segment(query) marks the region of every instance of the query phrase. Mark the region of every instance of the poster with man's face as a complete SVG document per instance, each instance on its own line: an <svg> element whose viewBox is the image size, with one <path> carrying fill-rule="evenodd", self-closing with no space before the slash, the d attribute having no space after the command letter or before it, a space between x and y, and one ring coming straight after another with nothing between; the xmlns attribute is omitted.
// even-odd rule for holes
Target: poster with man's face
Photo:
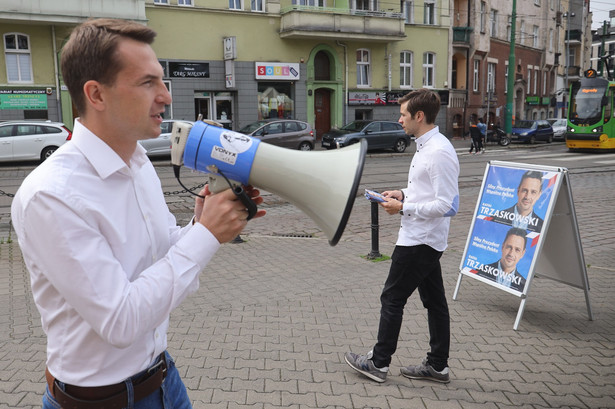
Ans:
<svg viewBox="0 0 615 409"><path fill-rule="evenodd" d="M553 189L560 173L538 170L489 165L484 182L468 243L461 266L462 273L479 277L488 283L514 293L523 293L542 233L544 224L553 195Z"/></svg>

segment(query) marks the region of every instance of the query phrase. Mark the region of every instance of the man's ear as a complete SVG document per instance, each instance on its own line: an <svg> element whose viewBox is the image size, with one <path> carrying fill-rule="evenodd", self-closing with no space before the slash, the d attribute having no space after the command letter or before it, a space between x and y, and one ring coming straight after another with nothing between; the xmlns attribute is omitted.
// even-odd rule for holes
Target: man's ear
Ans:
<svg viewBox="0 0 615 409"><path fill-rule="evenodd" d="M83 87L83 91L85 96L86 103L94 109L98 111L102 111L105 107L104 92L103 85L97 81L93 80L90 80L85 83Z"/></svg>

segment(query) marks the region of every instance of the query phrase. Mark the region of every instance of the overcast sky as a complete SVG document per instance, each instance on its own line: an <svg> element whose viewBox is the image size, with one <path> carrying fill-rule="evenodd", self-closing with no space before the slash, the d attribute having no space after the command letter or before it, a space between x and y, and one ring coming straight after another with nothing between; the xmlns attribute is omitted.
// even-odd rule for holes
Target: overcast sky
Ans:
<svg viewBox="0 0 615 409"><path fill-rule="evenodd" d="M609 21L609 10L615 10L615 2L612 0L590 0L590 10L592 13L592 29L597 29L602 28L604 20Z"/></svg>

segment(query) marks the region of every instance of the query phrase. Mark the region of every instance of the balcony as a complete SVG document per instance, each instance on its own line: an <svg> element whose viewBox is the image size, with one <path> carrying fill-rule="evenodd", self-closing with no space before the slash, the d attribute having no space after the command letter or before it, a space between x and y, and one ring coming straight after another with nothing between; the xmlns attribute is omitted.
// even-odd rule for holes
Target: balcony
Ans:
<svg viewBox="0 0 615 409"><path fill-rule="evenodd" d="M568 43L572 44L577 43L575 44L580 44L582 40L582 32L579 30L569 30L567 31L566 32L565 41Z"/></svg>
<svg viewBox="0 0 615 409"><path fill-rule="evenodd" d="M374 11L352 10L333 8L302 6L291 6L281 10L280 37L291 39L311 39L353 41L358 40L366 42L384 42L399 41L405 38L405 23L401 13L390 11Z"/></svg>
<svg viewBox="0 0 615 409"><path fill-rule="evenodd" d="M581 75L581 67L579 66L568 66L567 69L567 74L568 78L580 77Z"/></svg>
<svg viewBox="0 0 615 409"><path fill-rule="evenodd" d="M454 43L459 43L464 44L469 46L470 40L470 36L473 31L473 27L453 27L453 41L454 45L460 45Z"/></svg>

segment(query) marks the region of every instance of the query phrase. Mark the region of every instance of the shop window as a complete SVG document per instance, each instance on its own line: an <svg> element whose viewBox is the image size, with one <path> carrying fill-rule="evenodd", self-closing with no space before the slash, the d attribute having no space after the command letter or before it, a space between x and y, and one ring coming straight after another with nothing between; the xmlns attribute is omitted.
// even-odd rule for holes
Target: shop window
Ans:
<svg viewBox="0 0 615 409"><path fill-rule="evenodd" d="M258 120L270 118L283 118L290 119L294 118L294 90L290 82L260 82L258 85Z"/></svg>

